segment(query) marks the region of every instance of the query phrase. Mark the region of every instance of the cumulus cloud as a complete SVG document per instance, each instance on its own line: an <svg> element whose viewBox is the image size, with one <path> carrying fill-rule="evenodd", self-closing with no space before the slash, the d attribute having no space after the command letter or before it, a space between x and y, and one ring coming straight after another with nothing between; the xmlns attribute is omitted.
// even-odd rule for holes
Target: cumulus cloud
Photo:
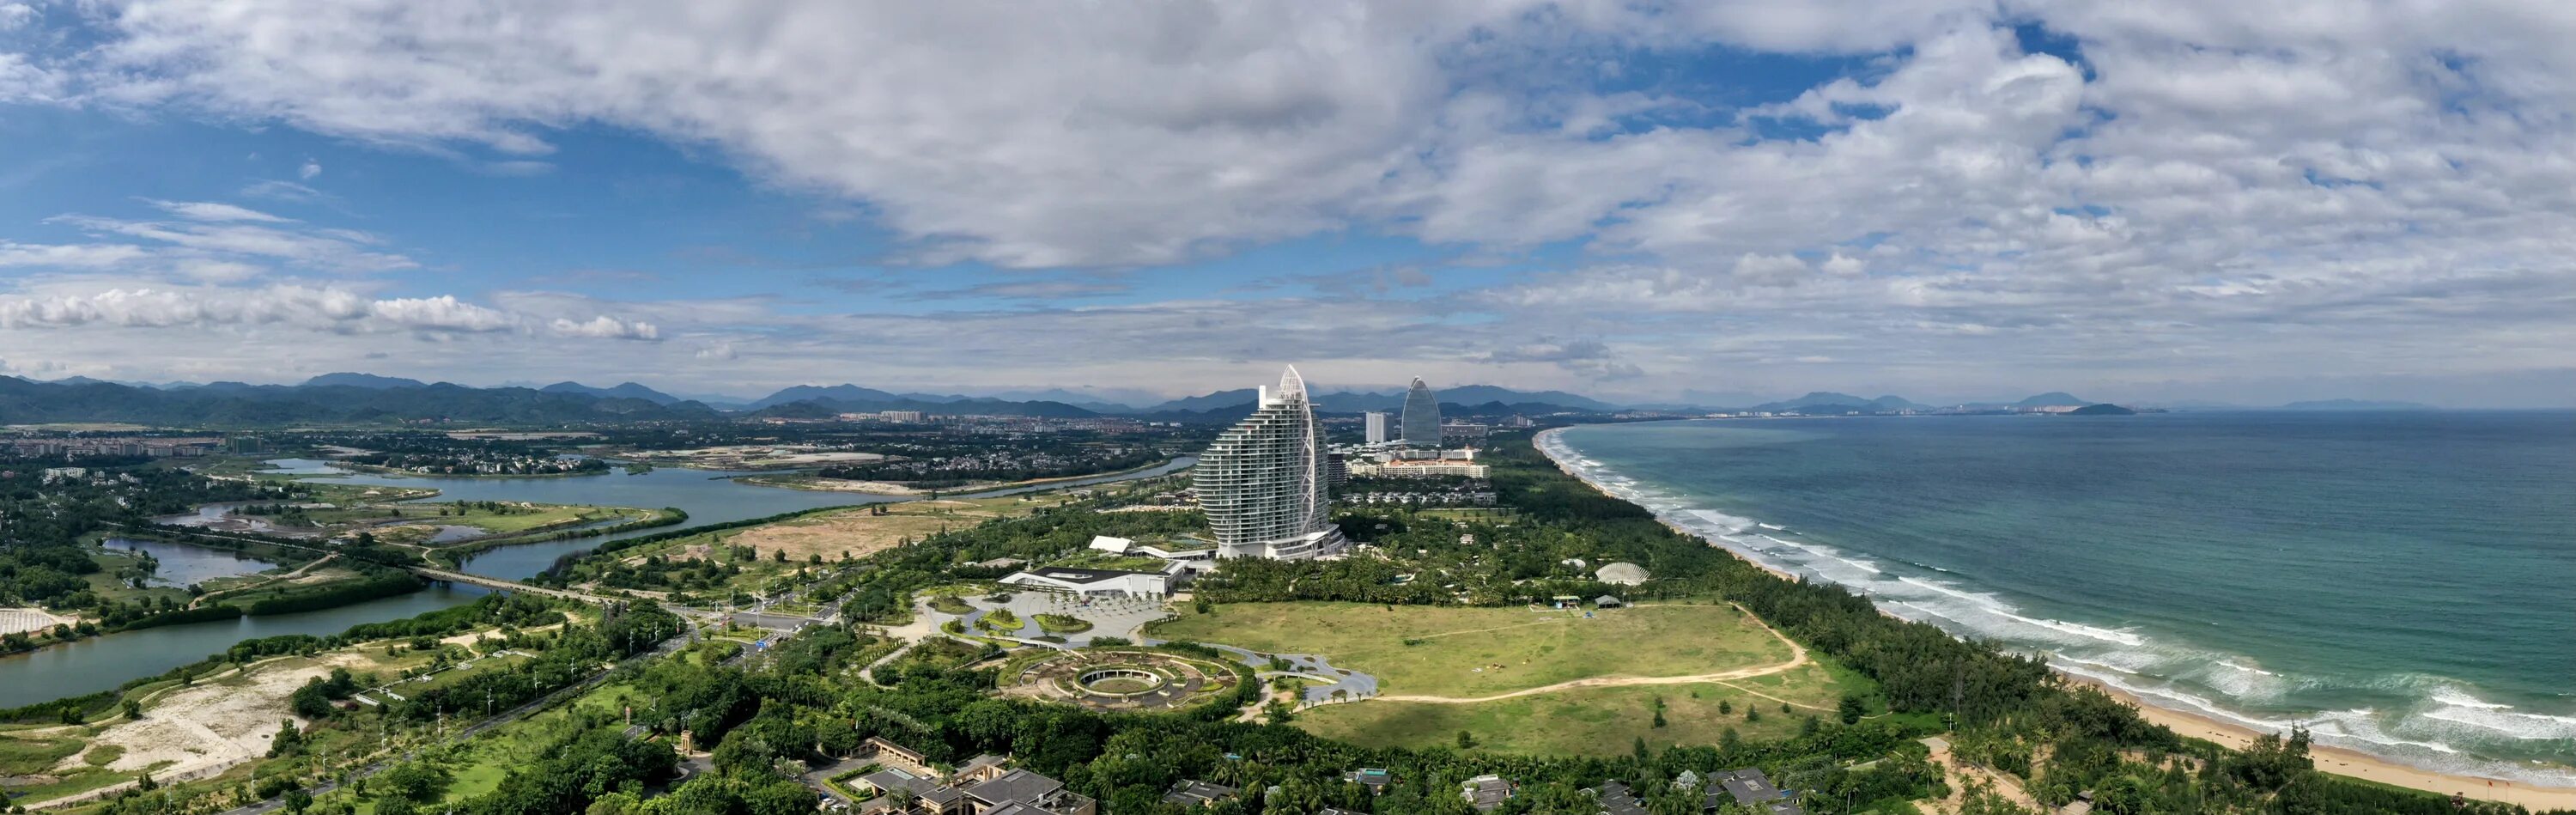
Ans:
<svg viewBox="0 0 2576 815"><path fill-rule="evenodd" d="M552 331L558 336L614 339L659 340L659 331L653 323L627 320L601 315L586 321L579 321L563 318L554 319L550 325Z"/></svg>
<svg viewBox="0 0 2576 815"><path fill-rule="evenodd" d="M1181 263L1265 242L1323 234L1395 235L1492 257L1577 246L1460 292L1457 270L1314 274L1270 284L1260 305L1190 300L1063 310L1040 305L1112 291L1094 280L1022 280L929 293L945 313L816 315L748 297L720 304L584 303L545 293L495 293L494 306L546 335L691 338L695 355L752 326L795 325L780 354L916 341L1017 360L1033 337L1095 336L1177 373L1291 348L1365 363L1392 347L1561 374L1692 371L1712 364L1877 366L1890 383L1957 376L1959 359L1993 359L1990 370L2150 380L2221 364L2241 373L2362 366L2426 370L2456 365L2569 366L2576 189L2576 14L2540 0L2320 6L2187 0L2145 6L2044 0L1811 0L1797 3L1363 2L1120 3L1074 11L977 0L937 4L778 0L733 4L363 0L114 0L78 53L0 54L0 97L175 108L465 156L488 172L551 164L552 133L599 124L704 147L765 180L819 192L908 240L919 257L1031 268ZM343 273L403 271L417 264L375 238L230 213L166 208L168 221L65 220L100 237L79 247L0 243L0 265L127 269L135 251L201 256L195 279L238 279L248 265L275 263ZM1702 54L1856 58L1805 88L1655 82L1657 59ZM1617 348L1621 369L1583 369L1574 341L1527 343L1531 326ZM1255 349L1225 336L1250 324L1302 344ZM257 185L269 200L316 199L311 187L284 180ZM2062 44L2033 53L2016 25Z"/></svg>

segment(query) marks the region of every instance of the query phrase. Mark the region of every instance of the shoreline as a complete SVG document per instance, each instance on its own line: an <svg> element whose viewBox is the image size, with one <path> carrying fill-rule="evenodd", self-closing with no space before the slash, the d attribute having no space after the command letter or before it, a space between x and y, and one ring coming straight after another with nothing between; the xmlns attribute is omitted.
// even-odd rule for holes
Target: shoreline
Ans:
<svg viewBox="0 0 2576 815"><path fill-rule="evenodd" d="M2576 809L2576 787L2540 786L2525 782L2424 769L2349 748L2312 744L2310 754L2317 771L2445 796L2457 793L2470 799L2517 804L2533 810ZM2052 667L2051 671L2064 680L2098 688L2132 706L2145 721L2166 727L2183 736L2211 741L2233 749L2241 749L2259 734L2254 729L2197 713L2154 705L2139 695ZM1533 446L1555 466L1607 496L1626 500L1558 457L1546 444L1550 437L1566 428L1550 428L1533 435ZM1710 546L1784 579L1803 582L1807 579L1738 552L1656 514L1658 521L1679 534L1707 542Z"/></svg>

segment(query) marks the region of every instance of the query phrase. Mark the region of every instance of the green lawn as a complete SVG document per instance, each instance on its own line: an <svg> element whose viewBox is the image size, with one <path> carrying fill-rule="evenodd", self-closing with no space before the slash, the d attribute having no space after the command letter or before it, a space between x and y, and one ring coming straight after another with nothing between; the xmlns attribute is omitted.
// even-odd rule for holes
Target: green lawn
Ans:
<svg viewBox="0 0 2576 815"><path fill-rule="evenodd" d="M1584 688L1471 704L1406 703L1374 700L1312 708L1297 714L1292 723L1319 735L1369 746L1415 748L1456 745L1456 733L1469 731L1477 749L1516 754L1608 756L1627 753L1640 736L1654 749L1676 744L1719 744L1728 728L1750 743L1794 735L1808 715L1831 717L1832 712L1793 707L1794 714L1780 714L1781 703L1721 683ZM1811 664L1789 672L1734 683L1773 696L1828 708L1847 690L1867 691L1837 682L1828 670ZM1663 699L1666 726L1654 727L1654 700ZM1762 712L1758 721L1746 721L1748 707ZM1767 686L1757 679L1775 680Z"/></svg>
<svg viewBox="0 0 2576 815"><path fill-rule="evenodd" d="M43 772L63 759L80 751L83 746L81 740L69 738L38 739L0 738L0 776L17 776L32 775Z"/></svg>
<svg viewBox="0 0 2576 815"><path fill-rule="evenodd" d="M423 526L381 526L374 530L379 538L394 542L424 543L432 532L428 525L448 525L474 527L495 537L616 520L638 520L650 517L654 513L640 509L575 505L527 505L505 504L502 511L486 510L479 503L405 503L340 510L319 510L308 513L316 522L329 524L399 518L402 524L418 524Z"/></svg>
<svg viewBox="0 0 2576 815"><path fill-rule="evenodd" d="M1154 637L1211 642L1270 652L1319 653L1338 665L1378 676L1383 694L1478 697L1593 677L1612 676L1657 677L1690 676L1779 663L1792 657L1789 648L1735 608L1719 605L1663 606L1608 610L1588 619L1579 612L1533 612L1523 608L1463 608L1302 602L1221 605L1209 616L1190 612L1153 628Z"/></svg>

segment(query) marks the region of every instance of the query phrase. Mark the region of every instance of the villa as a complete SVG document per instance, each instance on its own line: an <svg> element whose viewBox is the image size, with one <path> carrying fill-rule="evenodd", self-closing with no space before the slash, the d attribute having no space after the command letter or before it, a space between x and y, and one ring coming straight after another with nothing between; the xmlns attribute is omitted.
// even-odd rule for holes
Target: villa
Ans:
<svg viewBox="0 0 2576 815"><path fill-rule="evenodd" d="M1474 808L1481 811L1492 811L1515 795L1515 785L1495 775L1488 774L1475 777L1462 784L1461 796Z"/></svg>

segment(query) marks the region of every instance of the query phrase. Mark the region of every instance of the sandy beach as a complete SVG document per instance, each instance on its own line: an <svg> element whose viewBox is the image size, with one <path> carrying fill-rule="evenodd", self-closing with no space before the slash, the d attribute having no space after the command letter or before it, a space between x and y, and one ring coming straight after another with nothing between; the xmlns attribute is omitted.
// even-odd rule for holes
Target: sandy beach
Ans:
<svg viewBox="0 0 2576 815"><path fill-rule="evenodd" d="M2535 786L2525 783L2441 773L2403 765L2353 750L2328 746L2312 746L2311 754L2317 769L2325 772L2446 795L2458 793L2473 799L2513 803L2535 810L2576 809L2576 788ZM2134 695L2097 682L2070 676L2076 681L2092 685L2137 707L2143 718L2188 737L2205 739L2232 747L2243 747L2258 735L2254 730L2227 722L2147 704Z"/></svg>
<svg viewBox="0 0 2576 815"><path fill-rule="evenodd" d="M2576 787L2535 786L2525 783L2424 770L2345 748L2317 745L2310 750L2316 768L2324 772L2444 795L2460 794L2473 799L2511 803L2535 810L2576 809ZM2236 749L2250 743L2258 734L2252 729L2193 713L2154 706L2134 694L2079 676L2058 672L2067 679L2097 687L2137 708L2145 719L2187 737L2206 739ZM1607 494L1616 495L1584 473L1549 455L1560 469ZM1729 550L1739 558L1792 581L1804 579ZM1559 428L1540 432L1533 440L1543 454L1549 454L1544 442ZM1665 520L1677 533L1706 540L1705 536Z"/></svg>

